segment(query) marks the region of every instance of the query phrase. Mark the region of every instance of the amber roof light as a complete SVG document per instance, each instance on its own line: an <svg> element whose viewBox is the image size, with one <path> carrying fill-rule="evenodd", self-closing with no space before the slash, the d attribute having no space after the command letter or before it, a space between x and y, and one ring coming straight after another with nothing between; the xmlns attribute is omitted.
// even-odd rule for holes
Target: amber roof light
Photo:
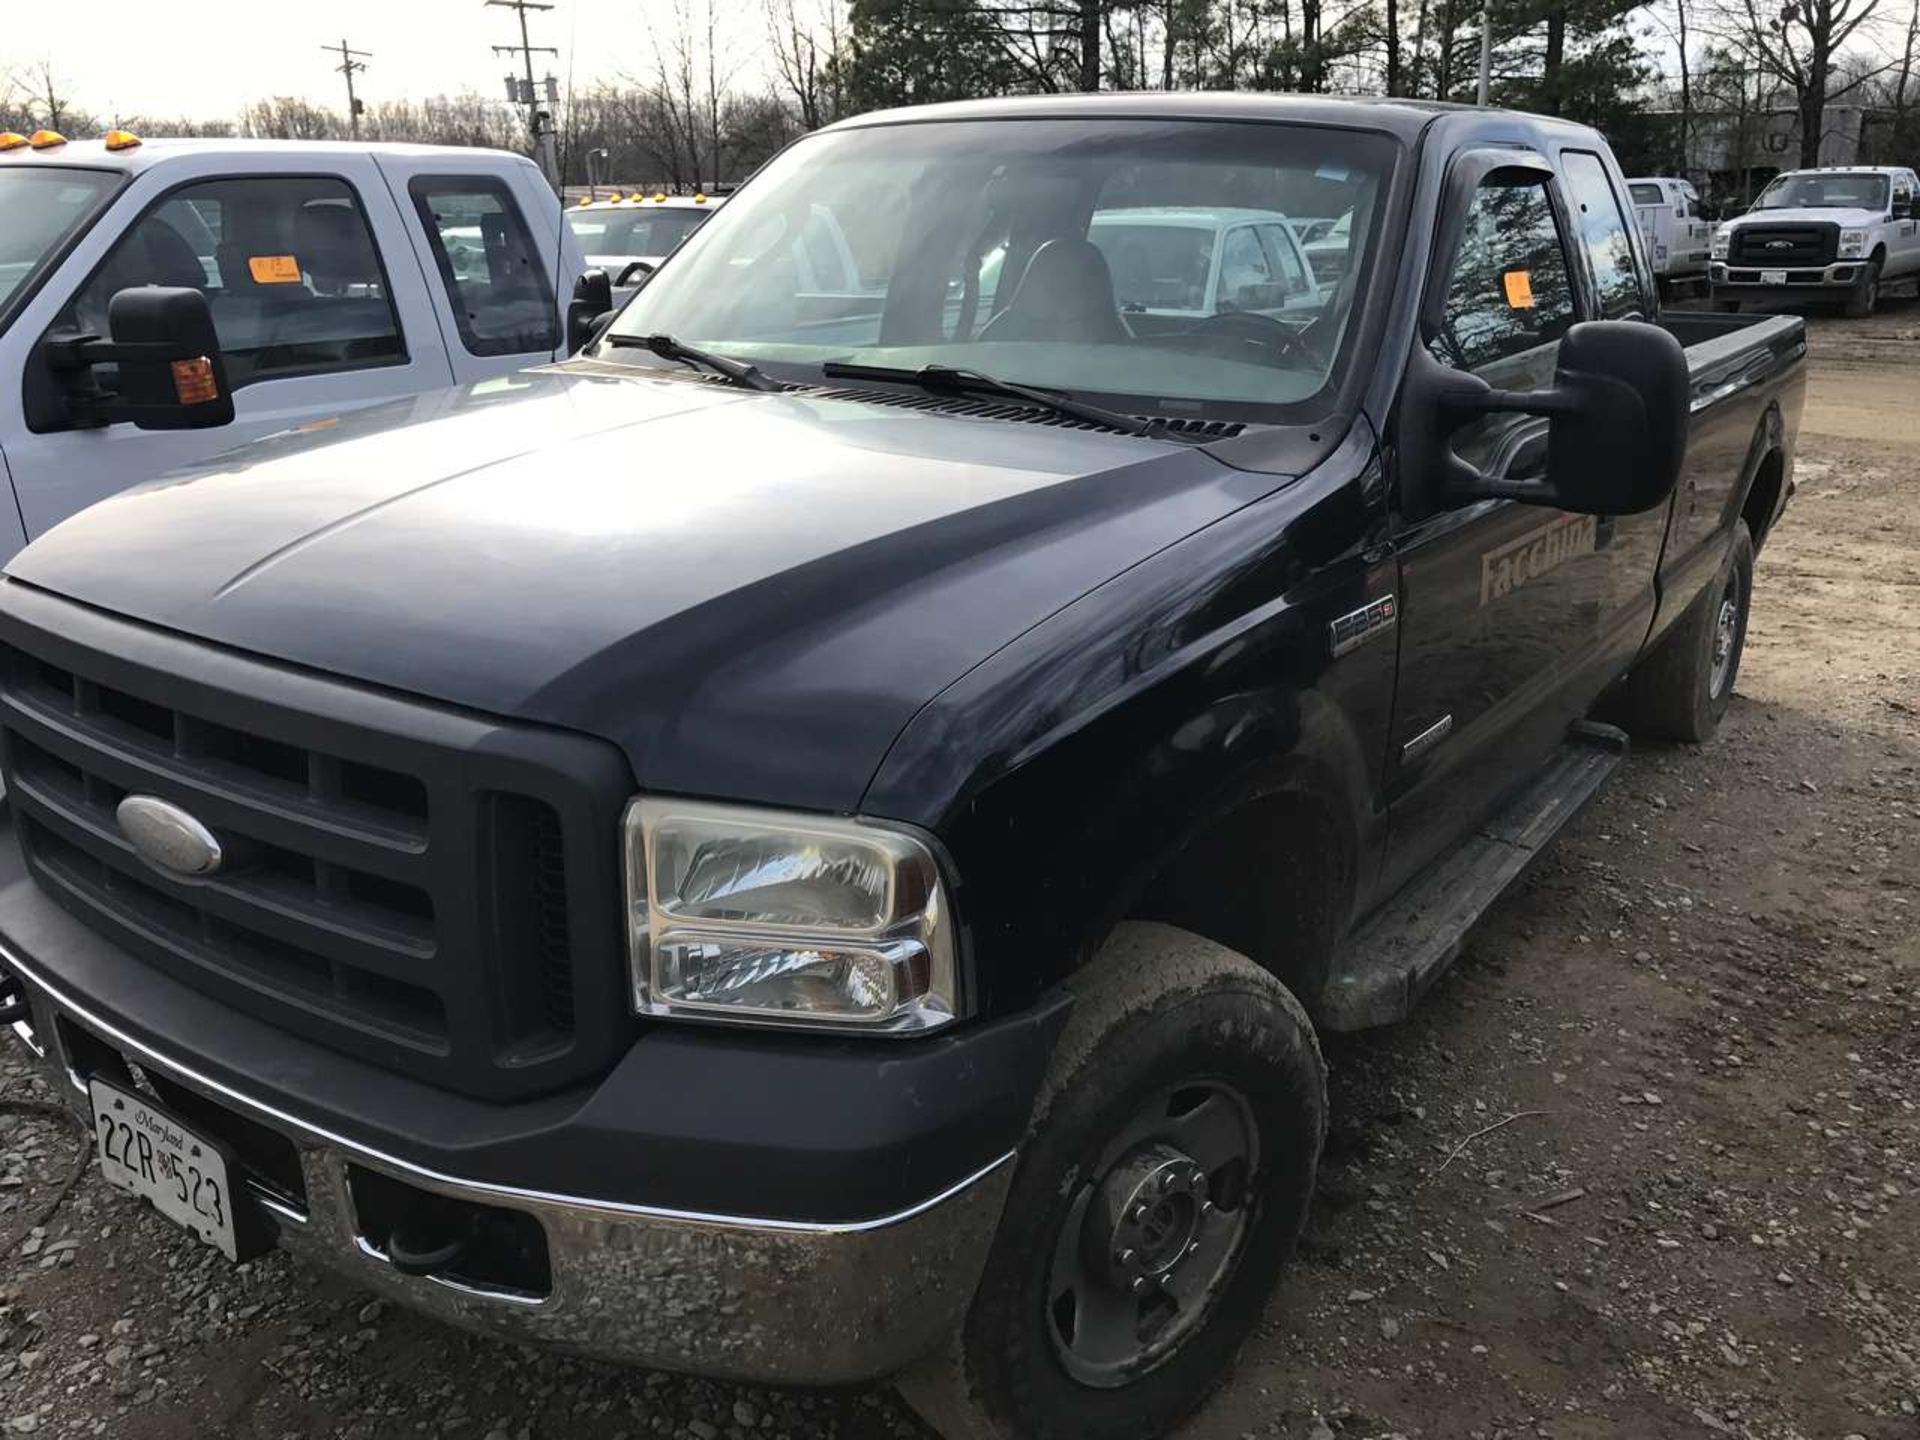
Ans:
<svg viewBox="0 0 1920 1440"><path fill-rule="evenodd" d="M65 136L54 130L44 128L35 131L30 138L29 143L36 150L58 147L67 143Z"/></svg>

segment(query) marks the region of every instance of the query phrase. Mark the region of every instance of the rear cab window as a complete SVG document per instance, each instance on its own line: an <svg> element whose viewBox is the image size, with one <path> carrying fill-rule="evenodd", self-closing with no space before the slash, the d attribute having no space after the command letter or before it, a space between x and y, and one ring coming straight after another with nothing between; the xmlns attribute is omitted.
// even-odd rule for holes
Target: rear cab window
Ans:
<svg viewBox="0 0 1920 1440"><path fill-rule="evenodd" d="M1562 152L1562 172L1574 213L1576 231L1587 256L1595 287L1599 318L1618 319L1645 314L1648 309L1636 262L1629 227L1601 158L1592 152L1570 151Z"/></svg>
<svg viewBox="0 0 1920 1440"><path fill-rule="evenodd" d="M409 182L409 192L431 247L464 348L477 357L553 351L559 344L557 308L544 264L517 202L505 182L488 176L417 176Z"/></svg>
<svg viewBox="0 0 1920 1440"><path fill-rule="evenodd" d="M407 354L386 274L358 196L346 181L329 175L222 177L190 182L163 195L124 232L50 328L107 335L109 303L124 288L174 285L205 294L232 387L262 380L406 363Z"/></svg>

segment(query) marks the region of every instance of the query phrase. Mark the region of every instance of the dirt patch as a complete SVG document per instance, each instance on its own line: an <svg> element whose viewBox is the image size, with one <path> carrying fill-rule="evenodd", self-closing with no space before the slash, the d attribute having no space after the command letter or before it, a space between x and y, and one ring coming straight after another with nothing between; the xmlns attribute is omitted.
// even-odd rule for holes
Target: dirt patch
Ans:
<svg viewBox="0 0 1920 1440"><path fill-rule="evenodd" d="M1760 558L1748 654L1729 721L1706 747L1642 751L1527 883L1488 916L1461 963L1409 1025L1329 1046L1335 1119L1323 1186L1304 1253L1229 1385L1187 1431L1192 1440L1262 1437L1748 1437L1752 1440L1914 1440L1920 1422L1920 563L1920 304L1896 303L1869 322L1812 320L1815 366L1794 503ZM69 1173L79 1134L39 1115L0 1114L0 1318L0 1426L27 1433L159 1440L290 1436L609 1437L925 1434L886 1394L786 1395L585 1364L454 1333L275 1256L236 1270L88 1176L38 1234L19 1234ZM9 1058L0 1096L43 1094Z"/></svg>

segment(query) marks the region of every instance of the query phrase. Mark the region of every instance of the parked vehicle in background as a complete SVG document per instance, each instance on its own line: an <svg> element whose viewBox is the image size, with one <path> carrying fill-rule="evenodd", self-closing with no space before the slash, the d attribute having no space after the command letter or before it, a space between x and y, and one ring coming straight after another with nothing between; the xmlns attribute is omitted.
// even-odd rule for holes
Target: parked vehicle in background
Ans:
<svg viewBox="0 0 1920 1440"><path fill-rule="evenodd" d="M1651 268L1663 299L1678 291L1705 282L1713 226L1702 216L1700 197L1691 182L1677 177L1645 177L1628 179L1629 192Z"/></svg>
<svg viewBox="0 0 1920 1440"><path fill-rule="evenodd" d="M1628 735L1587 718L1604 701L1638 734L1700 741L1732 701L1759 548L1787 505L1805 373L1803 320L1659 313L1619 170L1598 132L1536 116L1407 102L1181 92L1013 99L864 115L805 136L770 162L572 360L462 391L433 419L372 413L98 505L16 556L0 586L0 747L16 844L0 845L0 998L49 1083L93 1128L104 1174L236 1260L278 1244L401 1303L504 1336L660 1367L769 1383L831 1385L898 1376L912 1403L953 1437L1138 1440L1165 1434L1213 1391L1283 1275L1310 1208L1329 1111L1319 1035L1399 1022L1457 957L1471 926L1621 763ZM1242 227L1274 287L1285 214L1351 213L1348 267L1306 303L1206 309ZM195 1164L194 1198L147 1159Z"/></svg>
<svg viewBox="0 0 1920 1440"><path fill-rule="evenodd" d="M660 263L722 205L722 199L699 193L688 197L658 193L586 202L567 208L566 220L588 266L605 270L616 287L633 287L646 278Z"/></svg>
<svg viewBox="0 0 1920 1440"><path fill-rule="evenodd" d="M1317 281L1322 284L1334 284L1346 270L1351 233L1352 215L1348 213L1322 226L1318 226L1312 238L1302 236L1303 250Z"/></svg>
<svg viewBox="0 0 1920 1440"><path fill-rule="evenodd" d="M526 157L474 148L223 140L73 141L45 132L36 137L0 136L0 475L11 478L11 503L0 505L0 560L83 507L128 486L271 432L325 425L360 407L445 386L484 380L567 353L563 306L583 266L553 193ZM172 289L192 291L209 312L225 386L191 412L158 416L130 391L108 338L117 296L153 301Z"/></svg>
<svg viewBox="0 0 1920 1440"><path fill-rule="evenodd" d="M1317 303L1318 288L1286 216L1276 212L1238 208L1186 207L1137 207L1097 211L1086 234L1106 259L1117 304L1135 335L1186 327L1201 318L1228 311L1278 314Z"/></svg>
<svg viewBox="0 0 1920 1440"><path fill-rule="evenodd" d="M1749 303L1772 301L1832 301L1842 304L1850 316L1866 316L1875 309L1883 284L1920 284L1920 179L1911 168L1851 166L1792 171L1776 176L1745 214L1719 225L1711 240L1710 272L1714 305L1732 313Z"/></svg>

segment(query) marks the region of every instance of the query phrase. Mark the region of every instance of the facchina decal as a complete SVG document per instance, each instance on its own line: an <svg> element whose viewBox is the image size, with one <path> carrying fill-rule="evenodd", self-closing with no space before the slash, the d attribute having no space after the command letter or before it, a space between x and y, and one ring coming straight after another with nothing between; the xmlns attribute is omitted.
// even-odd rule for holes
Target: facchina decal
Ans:
<svg viewBox="0 0 1920 1440"><path fill-rule="evenodd" d="M1483 554L1479 605L1483 607L1572 560L1597 550L1597 517L1569 515L1545 524L1496 549Z"/></svg>

